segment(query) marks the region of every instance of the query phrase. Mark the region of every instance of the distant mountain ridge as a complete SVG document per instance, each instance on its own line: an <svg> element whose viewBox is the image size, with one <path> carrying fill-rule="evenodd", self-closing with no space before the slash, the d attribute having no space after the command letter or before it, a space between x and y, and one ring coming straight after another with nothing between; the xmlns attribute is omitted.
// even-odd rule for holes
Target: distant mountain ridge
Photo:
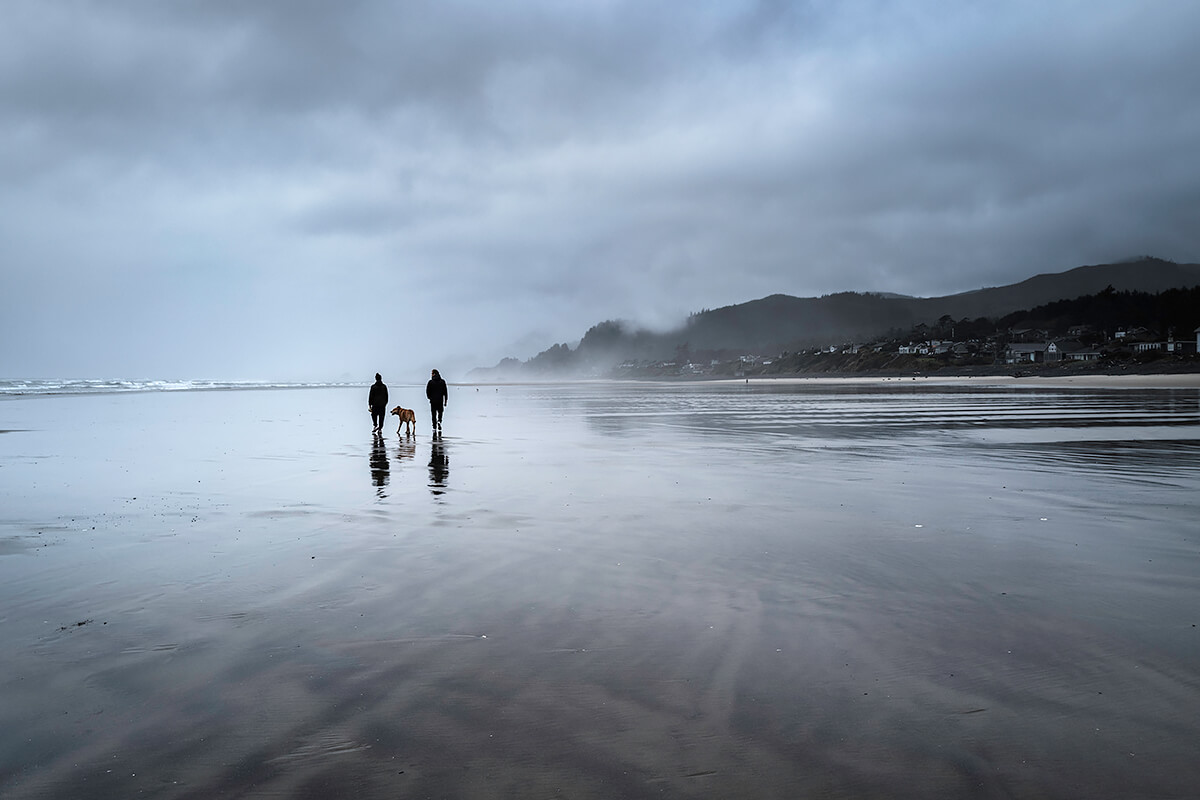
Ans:
<svg viewBox="0 0 1200 800"><path fill-rule="evenodd" d="M623 361L665 359L685 350L693 355L770 354L816 346L870 340L924 323L930 325L947 316L954 320L1002 317L1015 311L1113 289L1156 294L1170 289L1200 286L1200 264L1184 264L1148 257L1121 263L1082 266L1059 273L1040 274L1009 286L985 288L943 297L924 298L875 293L844 292L818 297L800 298L782 294L693 314L681 328L657 334L616 321L601 322L586 332L575 351L561 343L524 362L507 358L495 367L472 370L474 378L507 378L570 373L595 374Z"/></svg>

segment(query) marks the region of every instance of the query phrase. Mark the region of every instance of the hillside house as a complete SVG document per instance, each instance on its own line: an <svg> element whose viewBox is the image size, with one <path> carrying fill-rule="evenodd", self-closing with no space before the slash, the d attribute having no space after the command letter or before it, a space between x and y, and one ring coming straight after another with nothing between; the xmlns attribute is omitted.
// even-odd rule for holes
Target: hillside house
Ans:
<svg viewBox="0 0 1200 800"><path fill-rule="evenodd" d="M1145 340L1151 337L1151 333L1146 327L1134 327L1130 328L1120 328L1115 331L1113 338L1127 342L1138 340Z"/></svg>
<svg viewBox="0 0 1200 800"><path fill-rule="evenodd" d="M1009 344L1005 354L1005 362L1009 364L1032 363L1042 363L1047 360L1046 356L1048 343L1014 342Z"/></svg>
<svg viewBox="0 0 1200 800"><path fill-rule="evenodd" d="M1085 347L1078 342L1068 341L1051 341L1041 342L1014 342L1008 345L1005 355L1005 362L1010 364L1031 363L1055 363L1066 360L1098 360L1101 355L1099 351Z"/></svg>
<svg viewBox="0 0 1200 800"><path fill-rule="evenodd" d="M1184 341L1176 340L1173 336L1164 341L1142 341L1134 342L1130 346L1133 351L1138 353L1155 352L1164 352L1174 354L1181 354L1189 352L1196 352L1191 341Z"/></svg>
<svg viewBox="0 0 1200 800"><path fill-rule="evenodd" d="M1101 350L1090 347L1081 347L1081 348L1068 351L1063 354L1065 359L1075 361L1098 361L1102 356Z"/></svg>
<svg viewBox="0 0 1200 800"><path fill-rule="evenodd" d="M1079 361L1098 360L1100 356L1099 351L1085 346L1073 338L1054 342L1057 353L1057 360L1063 361L1072 360Z"/></svg>
<svg viewBox="0 0 1200 800"><path fill-rule="evenodd" d="M1177 340L1172 332L1169 336L1165 346L1166 353L1181 354L1191 350L1191 342Z"/></svg>
<svg viewBox="0 0 1200 800"><path fill-rule="evenodd" d="M1035 343L1040 341L1044 342L1050 335L1046 329L1031 328L1014 328L1010 329L1010 335L1013 341L1028 343Z"/></svg>

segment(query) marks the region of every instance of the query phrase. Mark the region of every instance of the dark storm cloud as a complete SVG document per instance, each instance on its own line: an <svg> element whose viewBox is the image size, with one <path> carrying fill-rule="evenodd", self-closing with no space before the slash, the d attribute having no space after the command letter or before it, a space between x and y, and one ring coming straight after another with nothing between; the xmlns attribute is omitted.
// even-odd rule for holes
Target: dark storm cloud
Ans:
<svg viewBox="0 0 1200 800"><path fill-rule="evenodd" d="M621 317L664 326L692 311L780 292L807 295L850 289L943 294L1142 253L1197 261L1200 112L1193 83L1200 61L1191 40L1200 8L1190 3L579 3L14 3L0 32L0 236L3 247L5 338L32 333L42 345L5 349L5 372L155 373L168 364L219 376L369 373L388 355L365 336L425 336L421 359L463 354L477 363L506 354L505 342L570 340L601 318ZM101 346L86 359L69 343L85 330Z"/></svg>

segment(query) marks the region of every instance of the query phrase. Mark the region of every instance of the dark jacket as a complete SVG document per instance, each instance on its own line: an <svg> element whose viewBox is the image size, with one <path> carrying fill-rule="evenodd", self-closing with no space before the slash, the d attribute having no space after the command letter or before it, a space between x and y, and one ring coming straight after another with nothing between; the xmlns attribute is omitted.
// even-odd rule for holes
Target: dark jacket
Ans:
<svg viewBox="0 0 1200 800"><path fill-rule="evenodd" d="M381 380L376 382L370 387L369 398L369 405L373 408L387 407L388 399L388 391L386 386Z"/></svg>
<svg viewBox="0 0 1200 800"><path fill-rule="evenodd" d="M431 378L427 384L426 395L432 405L445 406L448 397L446 381L440 377Z"/></svg>

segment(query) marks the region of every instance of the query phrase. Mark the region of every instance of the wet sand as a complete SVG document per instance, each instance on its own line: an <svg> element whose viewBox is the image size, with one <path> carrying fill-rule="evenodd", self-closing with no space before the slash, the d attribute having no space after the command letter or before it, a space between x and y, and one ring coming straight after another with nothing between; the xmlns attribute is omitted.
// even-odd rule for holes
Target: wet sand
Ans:
<svg viewBox="0 0 1200 800"><path fill-rule="evenodd" d="M418 387L393 387L394 401L418 408L418 436L371 438L363 388L86 396L0 400L0 698L0 794L6 798L199 797L1193 797L1200 778L1200 527L1200 393L1189 388L1099 390L1076 387L760 385L453 387L442 440L431 439Z"/></svg>

